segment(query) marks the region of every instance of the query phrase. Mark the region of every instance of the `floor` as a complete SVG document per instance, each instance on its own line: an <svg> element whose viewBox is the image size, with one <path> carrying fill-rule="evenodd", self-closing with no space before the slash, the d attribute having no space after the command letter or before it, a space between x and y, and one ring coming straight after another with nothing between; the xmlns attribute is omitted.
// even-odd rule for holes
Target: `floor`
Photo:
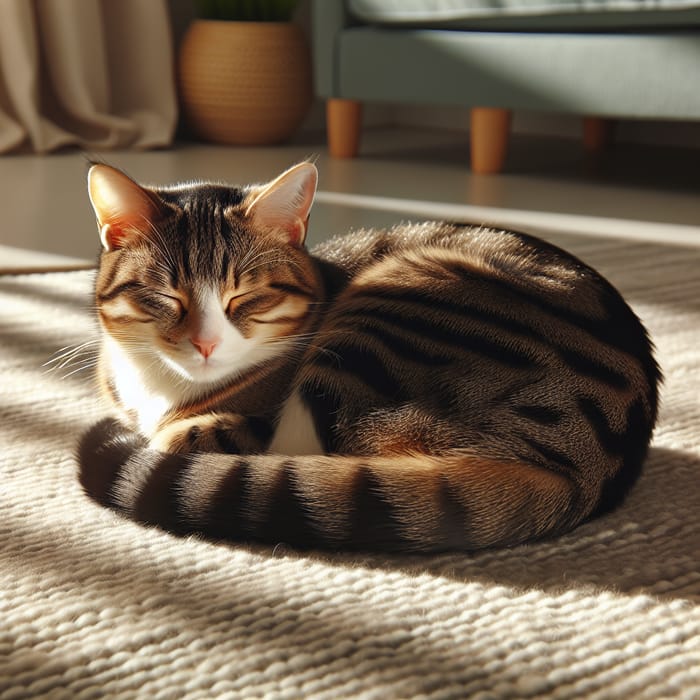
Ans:
<svg viewBox="0 0 700 700"><path fill-rule="evenodd" d="M373 129L364 135L361 157L352 161L329 159L322 139L307 135L290 145L268 148L239 148L183 143L170 150L151 152L114 152L104 155L104 160L123 169L142 182L162 183L190 179L222 180L234 183L264 182L300 159L314 158L320 170L320 182L308 239L312 243L353 227L386 225L407 219L437 218L510 227L544 236L549 232L567 232L665 241L671 244L700 245L700 200L698 196L699 150L668 147L619 145L601 158L592 158L574 141L527 136L513 139L505 174L494 176L475 176L468 171L468 146L463 133L402 129ZM3 221L0 231L0 271L78 267L93 264L99 248L95 226L85 189L86 156L76 151L46 157L29 155L0 157L0 192Z"/></svg>

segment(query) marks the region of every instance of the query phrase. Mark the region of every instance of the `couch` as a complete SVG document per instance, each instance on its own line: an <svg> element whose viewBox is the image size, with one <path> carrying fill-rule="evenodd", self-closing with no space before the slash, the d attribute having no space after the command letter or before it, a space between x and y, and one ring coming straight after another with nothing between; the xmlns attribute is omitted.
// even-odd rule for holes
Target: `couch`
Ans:
<svg viewBox="0 0 700 700"><path fill-rule="evenodd" d="M317 95L326 99L329 151L335 157L356 157L360 147L362 103L375 102L457 105L470 107L471 168L476 173L494 173L504 168L512 110L534 110L582 115L585 146L590 149L601 149L609 139L614 118L700 120L700 0L315 0L313 7L314 70Z"/></svg>

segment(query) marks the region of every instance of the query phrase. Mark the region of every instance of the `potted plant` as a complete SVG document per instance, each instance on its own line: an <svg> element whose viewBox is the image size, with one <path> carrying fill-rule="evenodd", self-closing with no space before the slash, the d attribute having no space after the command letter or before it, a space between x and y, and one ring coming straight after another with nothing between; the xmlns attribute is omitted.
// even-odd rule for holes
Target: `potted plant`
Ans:
<svg viewBox="0 0 700 700"><path fill-rule="evenodd" d="M300 125L309 108L312 98L310 57L307 42L299 26L291 21L297 0L200 0L196 3L198 18L188 28L181 43L178 59L179 92L185 120L194 134L204 140L237 145L256 145L277 143L287 140Z"/></svg>

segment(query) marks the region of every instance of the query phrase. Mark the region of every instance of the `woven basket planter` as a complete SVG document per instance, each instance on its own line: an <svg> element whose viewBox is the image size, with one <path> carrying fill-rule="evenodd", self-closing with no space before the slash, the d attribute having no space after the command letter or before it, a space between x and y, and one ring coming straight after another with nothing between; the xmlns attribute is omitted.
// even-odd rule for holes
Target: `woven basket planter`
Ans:
<svg viewBox="0 0 700 700"><path fill-rule="evenodd" d="M181 44L178 71L181 103L186 122L195 135L204 140L235 145L258 145L278 143L287 140L300 125L309 108L312 96L310 55L305 38L298 26L290 22L244 22L197 20L188 29Z"/></svg>

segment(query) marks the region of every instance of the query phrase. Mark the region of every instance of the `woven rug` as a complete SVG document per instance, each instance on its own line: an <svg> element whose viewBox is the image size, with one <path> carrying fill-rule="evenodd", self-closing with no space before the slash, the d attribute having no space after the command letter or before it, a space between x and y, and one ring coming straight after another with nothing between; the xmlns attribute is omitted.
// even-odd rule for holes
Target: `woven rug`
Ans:
<svg viewBox="0 0 700 700"><path fill-rule="evenodd" d="M601 270L621 289L652 333L666 377L660 422L643 476L622 508L559 539L501 551L421 557L297 553L289 548L224 545L176 537L123 520L91 503L80 491L72 451L77 436L103 412L87 371L74 364L48 373L43 364L58 349L95 338L90 308L90 271L0 277L0 698L421 698L700 698L700 250L588 238L561 237L553 239Z"/></svg>

